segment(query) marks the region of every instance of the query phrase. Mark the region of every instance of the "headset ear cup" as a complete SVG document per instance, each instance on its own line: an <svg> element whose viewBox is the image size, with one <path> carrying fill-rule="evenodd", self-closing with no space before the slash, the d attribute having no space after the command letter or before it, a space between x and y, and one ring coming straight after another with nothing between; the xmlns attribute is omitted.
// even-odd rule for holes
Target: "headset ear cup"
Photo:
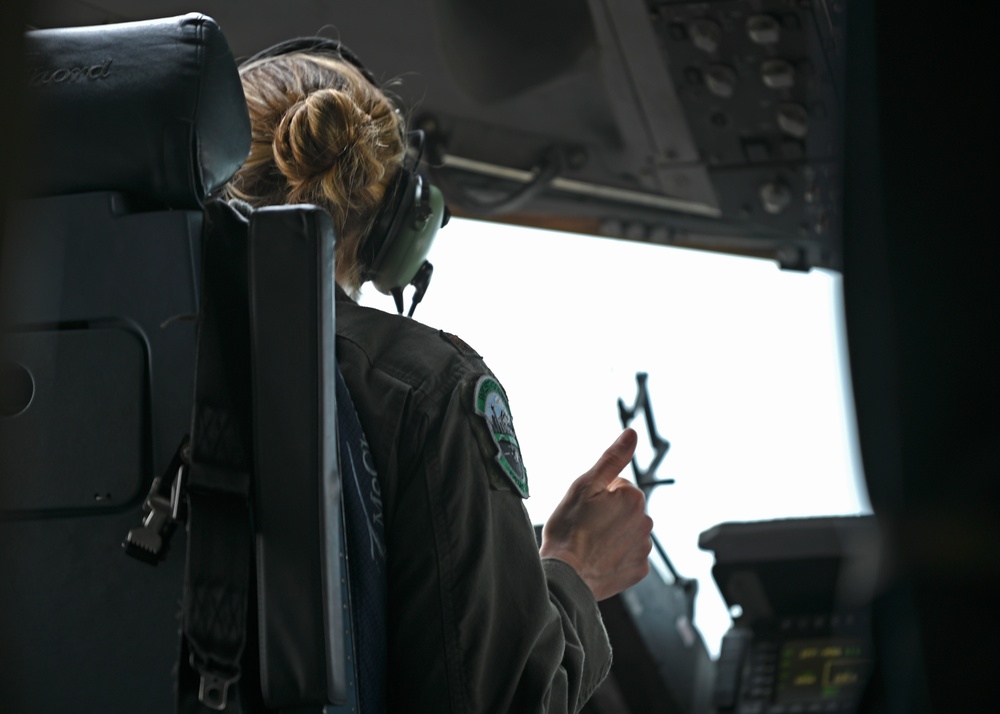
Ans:
<svg viewBox="0 0 1000 714"><path fill-rule="evenodd" d="M415 177L408 168L402 165L388 186L372 226L361 247L361 260L365 270L364 279L380 284L386 258L393 250L393 244L398 233L400 223L413 200ZM379 290L386 293L389 289Z"/></svg>
<svg viewBox="0 0 1000 714"><path fill-rule="evenodd" d="M369 237L375 254L368 271L368 277L379 292L386 294L409 285L425 260L438 230L443 224L446 211L443 196L439 189L431 185L422 176L407 171L404 184L399 185L400 193L391 198L391 205L383 206L387 213L376 221L376 228ZM381 236L373 234L382 226L386 232Z"/></svg>

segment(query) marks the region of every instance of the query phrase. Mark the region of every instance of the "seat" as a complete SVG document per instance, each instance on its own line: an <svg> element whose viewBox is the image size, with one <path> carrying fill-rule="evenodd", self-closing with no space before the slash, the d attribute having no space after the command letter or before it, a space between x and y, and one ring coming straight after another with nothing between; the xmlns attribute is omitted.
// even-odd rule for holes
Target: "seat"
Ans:
<svg viewBox="0 0 1000 714"><path fill-rule="evenodd" d="M239 694L230 698L228 711L321 710L325 704L356 704L337 451L333 304L333 234L328 215L314 207L284 207L243 214L211 198L239 168L249 148L249 121L235 63L217 23L201 14L161 20L27 33L26 46L36 131L29 154L38 157L26 198L12 207L0 280L6 334L1 362L5 382L17 386L0 416L1 565L9 587L0 671L5 712L87 710L117 712L218 709L219 701L188 702L189 661L178 657L178 629L188 632L188 605L196 568L184 554L199 537L198 527L176 528L157 509L155 476L176 476L183 436L193 433L193 455L204 441L195 390L207 381L195 366L206 345L204 268L206 249L223 238L246 245L247 364L252 363L248 402L253 405L252 553L248 632ZM199 509L195 497L174 499L179 516ZM154 553L142 534L168 539L170 547ZM122 555L125 536L129 549L157 565L150 567Z"/></svg>

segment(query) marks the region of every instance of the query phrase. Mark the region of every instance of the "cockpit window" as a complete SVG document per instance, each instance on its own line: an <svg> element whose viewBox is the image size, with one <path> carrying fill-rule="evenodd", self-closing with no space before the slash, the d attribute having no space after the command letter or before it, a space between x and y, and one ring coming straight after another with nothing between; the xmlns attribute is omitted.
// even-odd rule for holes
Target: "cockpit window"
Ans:
<svg viewBox="0 0 1000 714"><path fill-rule="evenodd" d="M698 533L720 522L870 513L857 443L844 334L840 274L823 270L802 273L782 271L770 261L457 219L439 235L430 257L435 266L433 281L415 316L422 322L458 334L484 357L506 388L525 463L532 497L525 504L534 523L544 523L573 479L588 469L621 430L617 399L633 405L637 393L636 372L645 372L657 431L671 446L656 473L677 483L656 488L648 503L656 534L679 574L700 581L695 620L713 657L731 620L711 575L712 555L697 549ZM639 432L638 463L644 468L653 454L643 418L633 424ZM368 288L361 303L392 311L392 300Z"/></svg>

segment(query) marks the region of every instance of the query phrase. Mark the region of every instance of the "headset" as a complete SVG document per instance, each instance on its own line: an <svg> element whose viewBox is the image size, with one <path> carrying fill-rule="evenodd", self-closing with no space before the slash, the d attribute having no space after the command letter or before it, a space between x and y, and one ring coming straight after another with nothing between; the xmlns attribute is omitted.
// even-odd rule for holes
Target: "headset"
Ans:
<svg viewBox="0 0 1000 714"><path fill-rule="evenodd" d="M376 214L372 229L363 239L359 255L363 266L363 281L370 281L381 293L393 295L399 314L403 312L402 290L409 284L416 288L408 317L412 315L427 289L434 267L425 259L438 230L448 224L450 213L441 191L417 171L423 150L424 135L421 130L404 135L404 143L410 145L416 142L416 156L411 160L410 151L388 187ZM337 40L321 37L301 37L284 41L255 54L241 63L241 67L260 60L295 53L326 55L352 65L374 86L380 89L373 75L353 52Z"/></svg>

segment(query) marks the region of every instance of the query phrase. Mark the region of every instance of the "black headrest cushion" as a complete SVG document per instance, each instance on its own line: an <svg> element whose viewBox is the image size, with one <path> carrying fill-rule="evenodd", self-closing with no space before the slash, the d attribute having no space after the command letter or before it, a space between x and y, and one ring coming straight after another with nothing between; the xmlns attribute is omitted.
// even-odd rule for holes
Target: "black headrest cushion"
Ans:
<svg viewBox="0 0 1000 714"><path fill-rule="evenodd" d="M229 46L216 22L205 15L191 14L165 19L88 27L41 30L26 33L26 47L31 119L28 185L33 196L112 190L141 195L178 207L193 207L229 180L246 158L250 147L250 125L240 79Z"/></svg>

